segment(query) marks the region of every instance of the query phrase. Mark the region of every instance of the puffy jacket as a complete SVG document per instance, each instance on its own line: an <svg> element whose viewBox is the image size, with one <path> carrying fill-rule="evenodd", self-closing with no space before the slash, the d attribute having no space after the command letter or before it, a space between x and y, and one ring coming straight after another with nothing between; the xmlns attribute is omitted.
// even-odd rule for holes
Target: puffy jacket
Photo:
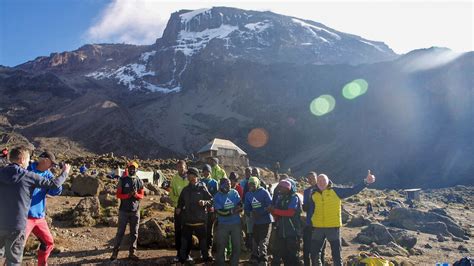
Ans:
<svg viewBox="0 0 474 266"><path fill-rule="evenodd" d="M183 216L183 223L188 224L196 224L205 223L207 219L207 214L206 207L212 206L212 197L204 184L199 182L194 185L190 184L183 189L179 197L177 208L181 209ZM205 206L199 206L199 201L201 200L207 201L206 202Z"/></svg>
<svg viewBox="0 0 474 266"><path fill-rule="evenodd" d="M321 191L317 188L313 191L312 198L315 205L314 211L313 215L311 219L313 227L320 228L333 228L342 226L341 211L342 208L341 203L341 199L349 197L356 194L365 188L367 186L363 183L362 183L351 188L340 188L334 187L331 181L328 186L325 190Z"/></svg>
<svg viewBox="0 0 474 266"><path fill-rule="evenodd" d="M184 188L185 187L190 183L186 177L187 176L181 177L178 173L173 176L173 177L171 181L170 188L170 192L169 196L172 202L173 206L173 207L177 207L178 201L180 194Z"/></svg>

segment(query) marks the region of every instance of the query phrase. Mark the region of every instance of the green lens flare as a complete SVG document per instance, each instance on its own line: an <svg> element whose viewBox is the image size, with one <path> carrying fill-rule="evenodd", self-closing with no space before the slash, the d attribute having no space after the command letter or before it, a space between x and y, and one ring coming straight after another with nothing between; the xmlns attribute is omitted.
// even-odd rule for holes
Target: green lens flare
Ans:
<svg viewBox="0 0 474 266"><path fill-rule="evenodd" d="M313 100L310 105L310 109L311 113L317 116L321 116L326 114L330 112L334 109L335 105L335 98L330 95L322 95Z"/></svg>
<svg viewBox="0 0 474 266"><path fill-rule="evenodd" d="M362 79L356 79L349 83L344 86L342 92L343 97L350 100L354 99L366 93L368 88L368 84L366 80Z"/></svg>

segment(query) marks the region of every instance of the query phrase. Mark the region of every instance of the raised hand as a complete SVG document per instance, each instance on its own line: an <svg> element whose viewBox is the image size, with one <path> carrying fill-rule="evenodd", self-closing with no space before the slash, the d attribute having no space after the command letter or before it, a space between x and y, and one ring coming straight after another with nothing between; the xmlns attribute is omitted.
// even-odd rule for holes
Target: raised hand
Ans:
<svg viewBox="0 0 474 266"><path fill-rule="evenodd" d="M366 183L369 184L374 183L376 178L375 179L375 175L372 174L370 169L369 171L368 169L368 174L366 178Z"/></svg>
<svg viewBox="0 0 474 266"><path fill-rule="evenodd" d="M62 170L63 172L68 174L70 172L70 168L71 168L70 164L65 163L62 168Z"/></svg>

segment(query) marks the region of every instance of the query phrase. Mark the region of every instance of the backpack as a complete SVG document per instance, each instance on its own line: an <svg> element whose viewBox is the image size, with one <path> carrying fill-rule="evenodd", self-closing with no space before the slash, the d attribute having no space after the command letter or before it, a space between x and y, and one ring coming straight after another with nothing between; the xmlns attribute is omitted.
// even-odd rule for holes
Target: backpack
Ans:
<svg viewBox="0 0 474 266"><path fill-rule="evenodd" d="M390 261L377 254L369 253L365 252L361 252L357 258L357 262L355 264L354 262L350 265L355 266L394 266L394 264Z"/></svg>

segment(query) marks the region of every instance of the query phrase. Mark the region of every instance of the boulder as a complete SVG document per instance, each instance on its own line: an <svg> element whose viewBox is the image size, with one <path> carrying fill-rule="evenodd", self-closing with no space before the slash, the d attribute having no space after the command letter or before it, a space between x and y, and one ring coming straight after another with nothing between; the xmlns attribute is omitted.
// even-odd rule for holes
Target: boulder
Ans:
<svg viewBox="0 0 474 266"><path fill-rule="evenodd" d="M389 231L395 239L395 242L401 246L406 248L408 249L412 249L416 244L418 239L417 238L415 234L411 233L406 230L390 228Z"/></svg>
<svg viewBox="0 0 474 266"><path fill-rule="evenodd" d="M142 246L148 247L161 248L171 248L174 244L174 232L172 231L173 225L164 223L168 221L157 218L152 218L145 222L140 224L139 231L138 244Z"/></svg>
<svg viewBox="0 0 474 266"><path fill-rule="evenodd" d="M354 216L348 221L347 226L350 227L360 227L368 225L372 222L371 220L360 215L358 216Z"/></svg>
<svg viewBox="0 0 474 266"><path fill-rule="evenodd" d="M71 189L76 195L83 196L98 196L102 188L102 184L100 180L97 178L88 176L84 176L80 175L75 178L72 182Z"/></svg>
<svg viewBox="0 0 474 266"><path fill-rule="evenodd" d="M72 222L74 226L92 226L96 225L98 220L100 217L100 205L98 197L86 197L80 201L76 206L73 211L73 218Z"/></svg>
<svg viewBox="0 0 474 266"><path fill-rule="evenodd" d="M166 203L172 206L173 203L168 195L165 194L160 197L160 202L162 203Z"/></svg>
<svg viewBox="0 0 474 266"><path fill-rule="evenodd" d="M395 242L395 239L390 233L385 226L379 223L372 223L367 226L368 227L363 228L361 232L357 235L355 239L358 243L367 244L375 243L380 245L384 245L389 243L391 242Z"/></svg>
<svg viewBox="0 0 474 266"><path fill-rule="evenodd" d="M346 209L342 208L341 213L341 219L343 224L347 223L349 220L353 215L349 212Z"/></svg>
<svg viewBox="0 0 474 266"><path fill-rule="evenodd" d="M109 194L100 194L99 197L100 205L104 207L113 207L118 206L119 201L118 200L116 197Z"/></svg>
<svg viewBox="0 0 474 266"><path fill-rule="evenodd" d="M152 191L154 195L160 196L164 194L164 190L161 189L158 185L151 183L146 183L145 186L151 193Z"/></svg>
<svg viewBox="0 0 474 266"><path fill-rule="evenodd" d="M386 220L387 223L394 227L433 234L453 235L458 237L462 237L465 235L465 231L451 218L432 212L426 212L416 209L400 208L396 208L391 210L390 214Z"/></svg>

